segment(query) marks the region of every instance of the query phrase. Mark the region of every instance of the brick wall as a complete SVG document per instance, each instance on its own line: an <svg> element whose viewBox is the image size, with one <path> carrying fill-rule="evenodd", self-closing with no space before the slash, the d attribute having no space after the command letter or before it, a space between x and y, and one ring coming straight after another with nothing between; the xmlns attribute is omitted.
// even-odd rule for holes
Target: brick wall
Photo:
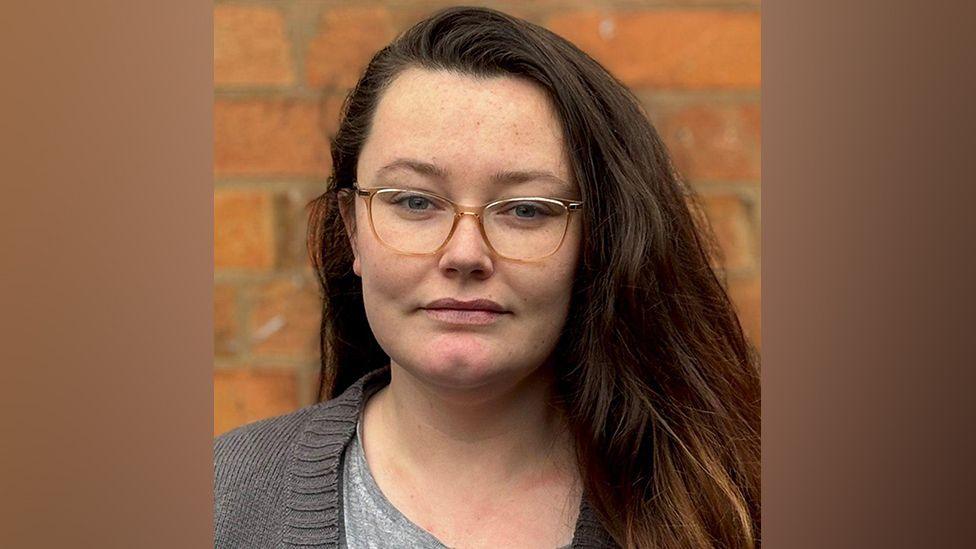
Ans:
<svg viewBox="0 0 976 549"><path fill-rule="evenodd" d="M214 433L312 403L315 395L319 309L317 290L304 252L305 204L323 189L330 165L327 136L336 129L339 104L370 56L398 32L432 11L453 3L440 1L251 1L214 4L214 190L215 302ZM494 7L550 28L589 52L639 95L684 175L700 192L727 259L730 289L748 334L760 344L760 16L758 0L551 1L532 2L467 2Z"/></svg>

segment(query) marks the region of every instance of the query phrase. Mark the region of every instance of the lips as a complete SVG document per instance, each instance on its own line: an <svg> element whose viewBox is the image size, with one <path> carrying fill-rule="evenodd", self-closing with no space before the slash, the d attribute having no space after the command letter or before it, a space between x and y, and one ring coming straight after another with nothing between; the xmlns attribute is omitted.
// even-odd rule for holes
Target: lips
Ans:
<svg viewBox="0 0 976 549"><path fill-rule="evenodd" d="M439 299L428 304L425 308L430 309L478 310L500 313L508 312L500 305L493 301L486 299L479 299L467 301L461 301L449 298Z"/></svg>
<svg viewBox="0 0 976 549"><path fill-rule="evenodd" d="M468 301L462 301L446 298L429 303L424 309L427 316L435 320L451 324L474 325L486 325L494 323L505 314L510 313L500 305L492 300L480 299Z"/></svg>

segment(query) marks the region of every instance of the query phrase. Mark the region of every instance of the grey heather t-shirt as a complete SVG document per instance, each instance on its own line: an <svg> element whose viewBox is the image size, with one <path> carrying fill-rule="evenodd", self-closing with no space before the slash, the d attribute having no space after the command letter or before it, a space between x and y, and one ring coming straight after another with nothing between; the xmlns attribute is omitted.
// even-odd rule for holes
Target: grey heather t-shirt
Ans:
<svg viewBox="0 0 976 549"><path fill-rule="evenodd" d="M356 435L345 451L343 474L343 517L345 533L344 548L353 549L391 549L398 548L443 549L447 547L432 535L409 520L387 500L375 482L366 461L361 439L362 423L361 418L356 429ZM569 545L557 549L569 549Z"/></svg>
<svg viewBox="0 0 976 549"><path fill-rule="evenodd" d="M352 549L382 549L397 548L446 549L444 545L432 535L413 523L391 504L377 486L366 461L361 439L361 419L356 429L356 435L346 449L343 474L343 516L345 532L345 547Z"/></svg>

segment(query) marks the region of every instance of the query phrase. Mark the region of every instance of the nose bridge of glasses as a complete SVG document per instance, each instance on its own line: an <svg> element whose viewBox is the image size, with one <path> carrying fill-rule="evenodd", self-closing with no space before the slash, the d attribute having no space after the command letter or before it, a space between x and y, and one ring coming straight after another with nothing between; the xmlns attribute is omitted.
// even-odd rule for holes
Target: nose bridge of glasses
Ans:
<svg viewBox="0 0 976 549"><path fill-rule="evenodd" d="M472 225L469 230L474 230L478 240L483 240L490 248L490 244L487 240L487 236L484 232L483 227L482 208L467 208L460 206L456 206L454 226L444 245L448 245L452 241L457 240L457 233L462 231L462 221L465 216L472 216Z"/></svg>
<svg viewBox="0 0 976 549"><path fill-rule="evenodd" d="M455 215L459 220L463 215L468 215L472 216L477 219L481 219L484 210L484 206L480 207L463 206L458 204L454 204L455 211Z"/></svg>

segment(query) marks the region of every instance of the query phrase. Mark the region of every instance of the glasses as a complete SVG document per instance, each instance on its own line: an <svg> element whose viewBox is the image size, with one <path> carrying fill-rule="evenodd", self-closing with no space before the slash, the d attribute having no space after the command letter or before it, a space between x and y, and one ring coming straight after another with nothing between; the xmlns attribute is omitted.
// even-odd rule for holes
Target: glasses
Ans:
<svg viewBox="0 0 976 549"><path fill-rule="evenodd" d="M432 193L410 189L390 188L365 189L354 186L352 191L365 199L372 231L380 242L399 253L410 255L429 255L439 252L452 237L462 216L471 215L477 219L482 236L490 249L499 256L509 259L523 261L541 260L552 255L561 247L567 233L572 213L581 209L583 202L546 197L522 197L499 200L474 208L465 208L448 199Z"/></svg>

